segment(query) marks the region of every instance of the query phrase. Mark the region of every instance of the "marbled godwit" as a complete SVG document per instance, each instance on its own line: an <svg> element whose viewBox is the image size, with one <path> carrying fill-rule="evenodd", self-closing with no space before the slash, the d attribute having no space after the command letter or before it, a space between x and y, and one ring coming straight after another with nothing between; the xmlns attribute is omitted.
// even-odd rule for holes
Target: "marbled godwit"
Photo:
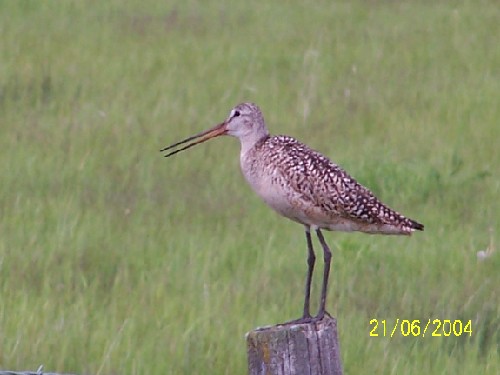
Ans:
<svg viewBox="0 0 500 375"><path fill-rule="evenodd" d="M321 229L336 231L357 231L374 234L410 235L414 230L424 230L423 225L402 215L388 207L377 199L370 190L361 185L341 168L326 157L288 136L270 136L262 114L257 105L250 103L243 103L236 106L225 121L208 130L176 143L161 150L166 151L188 142L195 141L164 155L168 157L217 136L230 135L239 138L241 144L240 163L242 172L249 184L268 205L283 216L304 225L308 252L308 269L306 281L303 316L295 322L308 322L320 319L324 316L331 257L331 252L322 234ZM310 233L311 229L315 231L324 252L324 270L319 311L313 318L310 313L310 290L315 261L315 256Z"/></svg>

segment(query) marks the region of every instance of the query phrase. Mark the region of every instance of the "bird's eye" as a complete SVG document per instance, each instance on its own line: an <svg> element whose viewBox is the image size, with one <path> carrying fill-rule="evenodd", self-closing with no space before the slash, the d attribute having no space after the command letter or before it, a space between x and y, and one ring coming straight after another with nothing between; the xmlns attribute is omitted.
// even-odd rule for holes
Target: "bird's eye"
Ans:
<svg viewBox="0 0 500 375"><path fill-rule="evenodd" d="M235 111L234 109L231 117L239 117L240 115L240 111L236 110Z"/></svg>

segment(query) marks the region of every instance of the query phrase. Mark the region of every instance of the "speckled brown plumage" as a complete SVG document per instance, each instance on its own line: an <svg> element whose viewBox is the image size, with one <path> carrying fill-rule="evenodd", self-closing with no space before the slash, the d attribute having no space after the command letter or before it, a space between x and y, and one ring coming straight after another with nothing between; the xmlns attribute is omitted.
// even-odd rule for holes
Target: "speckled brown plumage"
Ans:
<svg viewBox="0 0 500 375"><path fill-rule="evenodd" d="M241 127L247 126L252 129L251 136L240 137L242 148L240 159L242 171L248 182L267 204L282 215L300 223L321 229L347 231L359 231L370 233L410 235L413 230L423 230L423 226L391 209L377 199L372 192L360 184L343 169L318 152L288 136L270 136L259 108L251 103L242 103L234 108L232 113L239 113Z"/></svg>
<svg viewBox="0 0 500 375"><path fill-rule="evenodd" d="M412 231L425 229L423 225L402 215L388 207L377 199L371 191L361 185L340 167L318 152L288 136L270 136L259 107L252 103L243 103L236 106L225 121L208 130L166 147L162 151L173 150L164 156L170 156L212 138L223 135L229 135L239 138L241 146L240 159L241 170L247 181L255 191L269 206L282 215L304 225L308 251L308 263L303 314L295 323L305 323L322 319L326 311L325 306L330 268L331 252L320 230L357 231L369 233L410 235ZM316 257L314 253L311 236L311 228L315 231L323 250L325 264L324 269L319 311L315 317L310 316L310 293L312 276ZM181 148L176 147L191 142Z"/></svg>
<svg viewBox="0 0 500 375"><path fill-rule="evenodd" d="M371 233L396 234L409 234L414 230L422 230L423 226L415 221L407 218L386 206L375 197L372 192L360 184L344 170L316 151L288 136L266 136L254 145L245 155L242 161L242 168L244 175L254 179L267 181L267 189L276 189L295 202L296 210L302 210L307 213L308 220L301 215L284 215L291 219L309 225L317 225L320 229L341 230L355 230ZM349 226L345 224L352 221Z"/></svg>

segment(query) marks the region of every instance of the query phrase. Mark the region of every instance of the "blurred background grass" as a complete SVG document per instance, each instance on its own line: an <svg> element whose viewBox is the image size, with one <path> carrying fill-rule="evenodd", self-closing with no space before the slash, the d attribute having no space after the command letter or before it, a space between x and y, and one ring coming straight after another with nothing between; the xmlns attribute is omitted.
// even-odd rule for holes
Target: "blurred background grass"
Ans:
<svg viewBox="0 0 500 375"><path fill-rule="evenodd" d="M209 1L160 2L152 1L6 1L0 2L0 213L0 369L33 369L44 363L46 370L84 374L144 373L185 374L237 374L246 372L244 333L252 328L298 317L301 311L307 252L302 228L273 214L245 184L239 172L237 140L216 140L173 159L163 160L159 148L220 122L237 102L254 101L261 106L272 132L293 135L332 158L394 208L426 224L426 230L410 239L337 233L326 234L334 251L329 310L338 320L345 374L432 374L453 373L498 374L500 334L499 251L480 262L475 254L498 241L500 177L499 126L500 61L498 4L493 1L462 2L372 1L337 2ZM472 337L413 338L374 338L368 336L370 319L472 319Z"/></svg>

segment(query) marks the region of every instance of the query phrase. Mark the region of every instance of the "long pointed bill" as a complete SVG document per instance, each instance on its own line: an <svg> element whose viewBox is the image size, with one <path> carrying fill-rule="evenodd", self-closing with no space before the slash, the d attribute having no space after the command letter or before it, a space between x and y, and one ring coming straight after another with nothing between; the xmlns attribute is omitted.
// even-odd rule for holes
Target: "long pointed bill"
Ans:
<svg viewBox="0 0 500 375"><path fill-rule="evenodd" d="M226 126L226 121L208 130L195 135L173 144L160 150L162 152L173 149L180 145L184 144L197 139L197 141L191 143L179 149L170 152L163 156L169 157L184 150L188 149L196 145L204 142L212 138L226 134L227 131Z"/></svg>

